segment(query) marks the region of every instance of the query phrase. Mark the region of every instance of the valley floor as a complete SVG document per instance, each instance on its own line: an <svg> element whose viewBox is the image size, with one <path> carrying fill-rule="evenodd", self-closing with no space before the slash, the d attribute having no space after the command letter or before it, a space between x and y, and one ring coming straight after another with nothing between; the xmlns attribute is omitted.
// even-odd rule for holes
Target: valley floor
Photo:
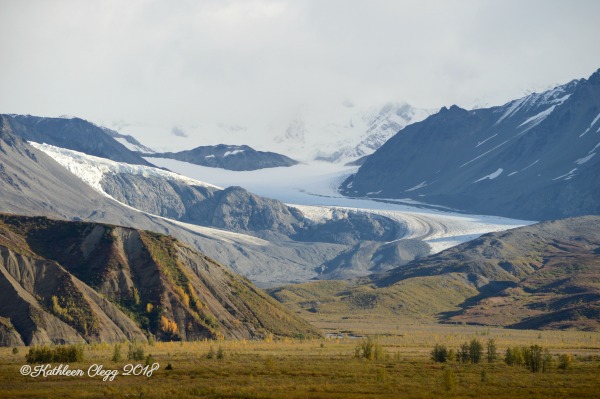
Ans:
<svg viewBox="0 0 600 399"><path fill-rule="evenodd" d="M185 398L353 398L493 397L502 398L596 397L600 389L600 334L568 331L522 331L469 326L411 325L380 321L361 328L383 346L384 358L379 361L355 358L355 347L363 341L338 330L340 338L304 340L252 341L212 341L177 343L156 343L143 349L160 367L151 377L118 375L113 381L103 382L100 378L55 376L33 378L20 375L19 370L25 363L24 358L27 348L20 348L16 355L11 348L0 348L0 397L21 398L100 398L104 397ZM429 352L437 342L456 349L460 344L475 338L484 343L491 338L495 339L501 354L510 345L541 345L555 355L569 353L576 356L571 370L558 370L556 362L547 373L533 373L522 367L508 367L502 360L477 364L435 363L429 359ZM113 346L108 344L87 345L84 354L84 362L70 364L71 369L87 370L93 363L103 365L105 369L123 369L125 364L142 362L124 360L112 362ZM211 349L215 352L221 349L224 358L206 358ZM126 355L128 346L124 343L122 352ZM165 370L168 364L172 364L172 370Z"/></svg>

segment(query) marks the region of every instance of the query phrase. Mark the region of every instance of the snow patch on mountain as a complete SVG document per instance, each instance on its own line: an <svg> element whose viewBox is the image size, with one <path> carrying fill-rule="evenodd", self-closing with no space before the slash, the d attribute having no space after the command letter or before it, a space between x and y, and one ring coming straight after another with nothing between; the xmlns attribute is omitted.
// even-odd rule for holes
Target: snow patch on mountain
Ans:
<svg viewBox="0 0 600 399"><path fill-rule="evenodd" d="M146 147L130 143L125 137L112 137L128 149L132 151L136 151L139 152L148 153L148 148Z"/></svg>
<svg viewBox="0 0 600 399"><path fill-rule="evenodd" d="M591 154L585 157L579 159L575 161L576 164L581 165L589 161L592 157L596 155L596 153L591 153Z"/></svg>
<svg viewBox="0 0 600 399"><path fill-rule="evenodd" d="M589 127L581 134L580 133L579 137L583 137L596 123L600 119L600 115L599 113L591 123ZM598 130L600 133L600 128Z"/></svg>
<svg viewBox="0 0 600 399"><path fill-rule="evenodd" d="M103 195L107 195L102 188L101 183L103 176L108 173L137 175L145 177L159 177L179 181L189 185L197 186L210 187L219 189L221 188L213 185L171 172L152 167L117 162L103 158L93 156L80 152L66 149L46 144L42 144L33 142L28 142L34 147L42 151L51 157L60 164Z"/></svg>
<svg viewBox="0 0 600 399"><path fill-rule="evenodd" d="M533 93L522 98L513 101L509 103L508 107L500 118L496 121L495 125L500 124L503 120L512 116L521 111L526 111L533 107L545 104L558 106L564 103L571 95L572 93L564 94L569 91L572 90L573 86L579 83L579 80L574 80L566 84L559 86L553 89L539 93Z"/></svg>
<svg viewBox="0 0 600 399"><path fill-rule="evenodd" d="M417 190L426 186L427 186L427 182L425 181L424 181L420 183L411 188L406 190L406 192L409 192Z"/></svg>
<svg viewBox="0 0 600 399"><path fill-rule="evenodd" d="M562 179L564 180L568 180L572 179L575 175L575 173L578 169L579 168L574 168L567 173L563 175L557 177L551 180L558 180Z"/></svg>
<svg viewBox="0 0 600 399"><path fill-rule="evenodd" d="M550 115L554 110L556 106L555 104L547 109L529 118L520 124L518 127L520 127L528 125L526 130L522 131L524 132L529 130L534 127L540 123Z"/></svg>
<svg viewBox="0 0 600 399"><path fill-rule="evenodd" d="M492 180L496 178L502 174L503 172L503 168L498 168L498 170L475 181L474 183L476 183L487 179Z"/></svg>
<svg viewBox="0 0 600 399"><path fill-rule="evenodd" d="M498 148L507 143L510 140L507 140L502 143L472 159L466 162L459 167L461 168L479 159Z"/></svg>
<svg viewBox="0 0 600 399"><path fill-rule="evenodd" d="M242 153L246 150L241 150L237 149L239 150L227 151L225 152L223 156L224 157L230 156L231 155L235 155L241 153Z"/></svg>

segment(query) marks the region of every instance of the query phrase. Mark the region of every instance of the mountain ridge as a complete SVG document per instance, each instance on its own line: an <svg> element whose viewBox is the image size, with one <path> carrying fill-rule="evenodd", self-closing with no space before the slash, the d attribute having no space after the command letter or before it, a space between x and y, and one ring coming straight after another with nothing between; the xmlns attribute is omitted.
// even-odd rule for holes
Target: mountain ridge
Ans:
<svg viewBox="0 0 600 399"><path fill-rule="evenodd" d="M600 69L588 79L578 79L543 93L536 93L497 107L467 111L456 106L446 107L423 121L407 126L367 159L355 174L342 183L340 190L344 195L389 198L411 198L424 202L448 206L474 213L492 214L531 220L545 220L600 212L600 203L595 199L600 193L600 183L597 172L600 158L595 156L600 143L597 133L600 111Z"/></svg>
<svg viewBox="0 0 600 399"><path fill-rule="evenodd" d="M106 129L79 118L60 118L40 117L28 115L10 115L1 115L3 129L11 132L27 141L45 143L86 153L92 155L123 162L149 166L151 164L130 150L124 145L115 139L114 135L108 133Z"/></svg>
<svg viewBox="0 0 600 399"><path fill-rule="evenodd" d="M298 162L284 155L272 152L264 151L258 151L246 145L230 145L221 144L212 146L200 146L190 150L175 152L139 154L146 157L168 158L204 166L227 169L237 171L248 171L266 168L281 167L288 167L298 164Z"/></svg>

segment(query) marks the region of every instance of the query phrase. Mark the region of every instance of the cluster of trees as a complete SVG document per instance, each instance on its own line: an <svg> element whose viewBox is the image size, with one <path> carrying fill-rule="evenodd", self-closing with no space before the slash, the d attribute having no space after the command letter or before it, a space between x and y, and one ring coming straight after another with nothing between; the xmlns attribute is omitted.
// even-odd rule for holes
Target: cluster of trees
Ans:
<svg viewBox="0 0 600 399"><path fill-rule="evenodd" d="M368 340L363 340L360 344L356 346L355 351L355 358L365 358L369 360L379 360L385 358L385 353L382 347L379 343L375 341L370 338L366 339Z"/></svg>
<svg viewBox="0 0 600 399"><path fill-rule="evenodd" d="M505 351L505 363L510 366L523 366L533 372L545 372L549 370L552 364L552 356L547 349L545 349L538 345L534 345L527 347L526 346L509 348Z"/></svg>
<svg viewBox="0 0 600 399"><path fill-rule="evenodd" d="M491 363L498 359L497 347L494 339L489 339L485 346L485 354L484 352L484 345L478 339L474 339L469 342L464 342L456 352L454 349L448 349L445 345L437 344L435 346L431 353L432 360L439 362L458 361L462 363L469 363L476 364L481 362L485 355L485 359Z"/></svg>
<svg viewBox="0 0 600 399"><path fill-rule="evenodd" d="M219 346L218 350L215 354L215 352L212 346L211 346L209 351L207 355L206 356L207 359L212 359L216 357L216 359L222 359L225 357L223 349Z"/></svg>
<svg viewBox="0 0 600 399"><path fill-rule="evenodd" d="M493 339L489 339L485 346L477 339L474 339L469 342L462 343L457 351L448 348L444 345L436 344L431 353L431 359L437 362L446 362L457 361L463 363L469 363L476 364L481 362L485 358L489 364L499 359L496 343ZM530 346L516 346L511 348L507 348L504 358L504 362L510 366L522 366L533 372L545 372L549 370L553 363L553 358L549 351L538 345L532 345ZM559 368L565 370L571 367L573 360L572 356L567 354L559 356Z"/></svg>
<svg viewBox="0 0 600 399"><path fill-rule="evenodd" d="M47 346L33 346L29 348L29 351L26 356L27 363L58 363L81 362L83 361L83 345L60 345L51 347Z"/></svg>

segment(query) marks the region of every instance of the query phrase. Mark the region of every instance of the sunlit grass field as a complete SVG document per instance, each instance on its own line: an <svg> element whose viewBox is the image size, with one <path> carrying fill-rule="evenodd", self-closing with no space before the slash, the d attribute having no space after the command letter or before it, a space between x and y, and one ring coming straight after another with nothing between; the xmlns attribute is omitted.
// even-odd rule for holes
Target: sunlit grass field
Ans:
<svg viewBox="0 0 600 399"><path fill-rule="evenodd" d="M327 332L341 333L339 337L309 340L215 341L156 343L144 346L144 356L152 355L151 361L161 366L151 377L118 375L113 381L104 381L100 378L51 376L34 378L20 375L28 348L22 347L14 354L12 348L0 348L0 396L14 398L102 398L106 397L151 398L349 398L372 397L390 398L453 397L521 397L534 398L557 397L600 397L600 333L565 331L526 331L455 325L398 324L382 321L364 324L357 320L347 320L347 326L330 324L321 327ZM545 373L533 373L522 367L508 367L501 359L506 347L517 345L541 345L555 355L571 353L575 359L570 369L560 370L555 362L550 371ZM454 362L443 364L430 361L431 348L437 343L456 349L462 343L475 338L484 343L490 338L496 341L501 358L493 363L465 364ZM103 365L104 369L122 369L127 363L145 364L145 360L137 361L127 360L127 344L122 345L123 360L112 362L114 344L96 344L85 346L83 363L69 363L71 369L81 369L85 372L93 363ZM382 346L385 356L377 361L355 357L355 347L362 342L361 333L367 334ZM364 331L348 328L359 324ZM219 347L223 356L218 358Z"/></svg>

